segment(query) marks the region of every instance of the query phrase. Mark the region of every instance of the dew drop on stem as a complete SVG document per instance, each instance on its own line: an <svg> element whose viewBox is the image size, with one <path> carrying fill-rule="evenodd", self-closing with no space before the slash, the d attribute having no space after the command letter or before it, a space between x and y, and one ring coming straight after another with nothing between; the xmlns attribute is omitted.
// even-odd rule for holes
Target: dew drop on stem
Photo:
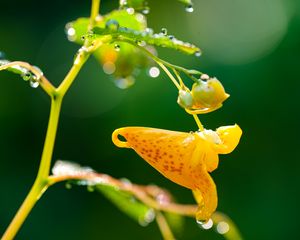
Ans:
<svg viewBox="0 0 300 240"><path fill-rule="evenodd" d="M202 228L203 229L207 230L213 227L213 223L212 219L209 219L209 220L205 222L201 221L197 221L198 226Z"/></svg>
<svg viewBox="0 0 300 240"><path fill-rule="evenodd" d="M196 51L195 54L196 57L200 57L202 55L201 51Z"/></svg>

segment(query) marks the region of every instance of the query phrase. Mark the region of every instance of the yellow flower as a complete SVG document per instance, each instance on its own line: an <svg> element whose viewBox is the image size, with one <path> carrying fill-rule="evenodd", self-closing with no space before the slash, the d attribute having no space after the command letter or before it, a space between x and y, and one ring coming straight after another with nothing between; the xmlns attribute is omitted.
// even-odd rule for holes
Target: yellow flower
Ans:
<svg viewBox="0 0 300 240"><path fill-rule="evenodd" d="M116 146L124 148L132 148L146 161L167 178L176 183L192 190L199 207L196 217L199 221L207 221L216 209L217 205L217 193L215 184L209 173L216 169L219 161L218 154L227 154L233 151L237 145L241 136L242 131L238 125L219 127L216 131L206 130L199 132L191 132L189 133L142 127L127 127L116 129L112 135L112 140ZM125 141L120 140L119 136L125 137Z"/></svg>

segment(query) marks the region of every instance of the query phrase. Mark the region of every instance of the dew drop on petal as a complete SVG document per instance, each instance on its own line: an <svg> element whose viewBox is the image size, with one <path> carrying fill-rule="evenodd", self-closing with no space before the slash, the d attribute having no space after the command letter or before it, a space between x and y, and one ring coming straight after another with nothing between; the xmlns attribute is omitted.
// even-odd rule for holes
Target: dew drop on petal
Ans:
<svg viewBox="0 0 300 240"><path fill-rule="evenodd" d="M197 221L197 224L203 229L207 230L213 227L213 223L212 219L209 219L207 222Z"/></svg>

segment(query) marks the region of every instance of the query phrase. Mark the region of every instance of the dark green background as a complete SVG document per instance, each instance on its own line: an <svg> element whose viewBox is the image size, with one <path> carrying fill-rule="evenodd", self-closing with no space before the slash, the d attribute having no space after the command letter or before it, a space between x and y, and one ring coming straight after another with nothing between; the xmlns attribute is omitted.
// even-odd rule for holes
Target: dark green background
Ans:
<svg viewBox="0 0 300 240"><path fill-rule="evenodd" d="M219 168L212 174L218 187L219 201L218 209L228 214L238 225L245 239L300 239L299 224L299 108L300 26L299 1L287 0L242 0L195 0L195 11L191 15L185 12L182 5L172 0L154 1L150 1L149 25L157 31L164 27L179 38L198 44L205 51L201 58L183 55L169 50L159 49L160 57L190 68L196 68L220 79L231 96L220 110L200 117L207 129L237 123L243 128L243 136L239 146L231 155L221 156ZM163 73L156 79L149 78L143 71L133 87L127 90L117 89L95 60L91 59L84 68L65 99L53 159L71 160L117 177L124 177L141 184L155 183L171 190L180 202L193 203L191 192L176 185L163 178L132 151L116 148L111 141L111 133L116 128L129 125L147 126L182 131L197 130L194 121L176 103L177 91ZM43 144L49 110L49 100L40 89L31 89L28 84L12 74L0 72L0 232L3 232L19 207L35 178ZM5 51L9 59L27 61L40 67L56 86L61 81L72 63L73 56L78 46L65 40L64 24L79 17L89 15L90 1L0 1L0 50ZM32 211L16 239L162 239L155 223L144 229L119 211L100 195L77 187L67 191L62 183L50 188ZM177 239L223 239L216 232L199 230L193 219L187 219L184 232ZM103 1L101 13L107 12L117 6L117 1Z"/></svg>

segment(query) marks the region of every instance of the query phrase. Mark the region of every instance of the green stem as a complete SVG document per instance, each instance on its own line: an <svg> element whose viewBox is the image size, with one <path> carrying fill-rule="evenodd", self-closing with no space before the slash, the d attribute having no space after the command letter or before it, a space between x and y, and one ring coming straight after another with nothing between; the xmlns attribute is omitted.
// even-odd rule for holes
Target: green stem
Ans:
<svg viewBox="0 0 300 240"><path fill-rule="evenodd" d="M50 115L44 148L38 173L37 177L29 193L12 221L8 227L1 240L9 240L14 238L20 228L35 204L41 196L48 186L47 182L50 169L51 160L54 146L61 106L62 98L52 98Z"/></svg>
<svg viewBox="0 0 300 240"><path fill-rule="evenodd" d="M199 80L192 75L200 75L200 77L203 73L197 70L191 69L187 69L183 67L178 66L174 64L172 64L166 61L161 59L153 54L145 48L136 44L136 43L129 39L123 37L120 39L115 40L128 43L138 48L148 55L148 56L156 62L158 63L159 62L168 67L172 69L175 69L179 71L184 73L194 81L198 81Z"/></svg>
<svg viewBox="0 0 300 240"><path fill-rule="evenodd" d="M51 108L46 137L38 173L35 181L31 189L17 213L5 232L1 240L10 240L14 238L37 201L47 189L49 185L49 175L56 136L63 98L77 76L82 67L91 54L89 50L89 43L85 42L84 46L79 50L72 67L67 75L58 88L54 88L52 84L43 76L41 84L43 90L49 94L51 98ZM98 15L100 4L100 0L93 0L92 3L90 24L88 29L92 29L97 15Z"/></svg>

